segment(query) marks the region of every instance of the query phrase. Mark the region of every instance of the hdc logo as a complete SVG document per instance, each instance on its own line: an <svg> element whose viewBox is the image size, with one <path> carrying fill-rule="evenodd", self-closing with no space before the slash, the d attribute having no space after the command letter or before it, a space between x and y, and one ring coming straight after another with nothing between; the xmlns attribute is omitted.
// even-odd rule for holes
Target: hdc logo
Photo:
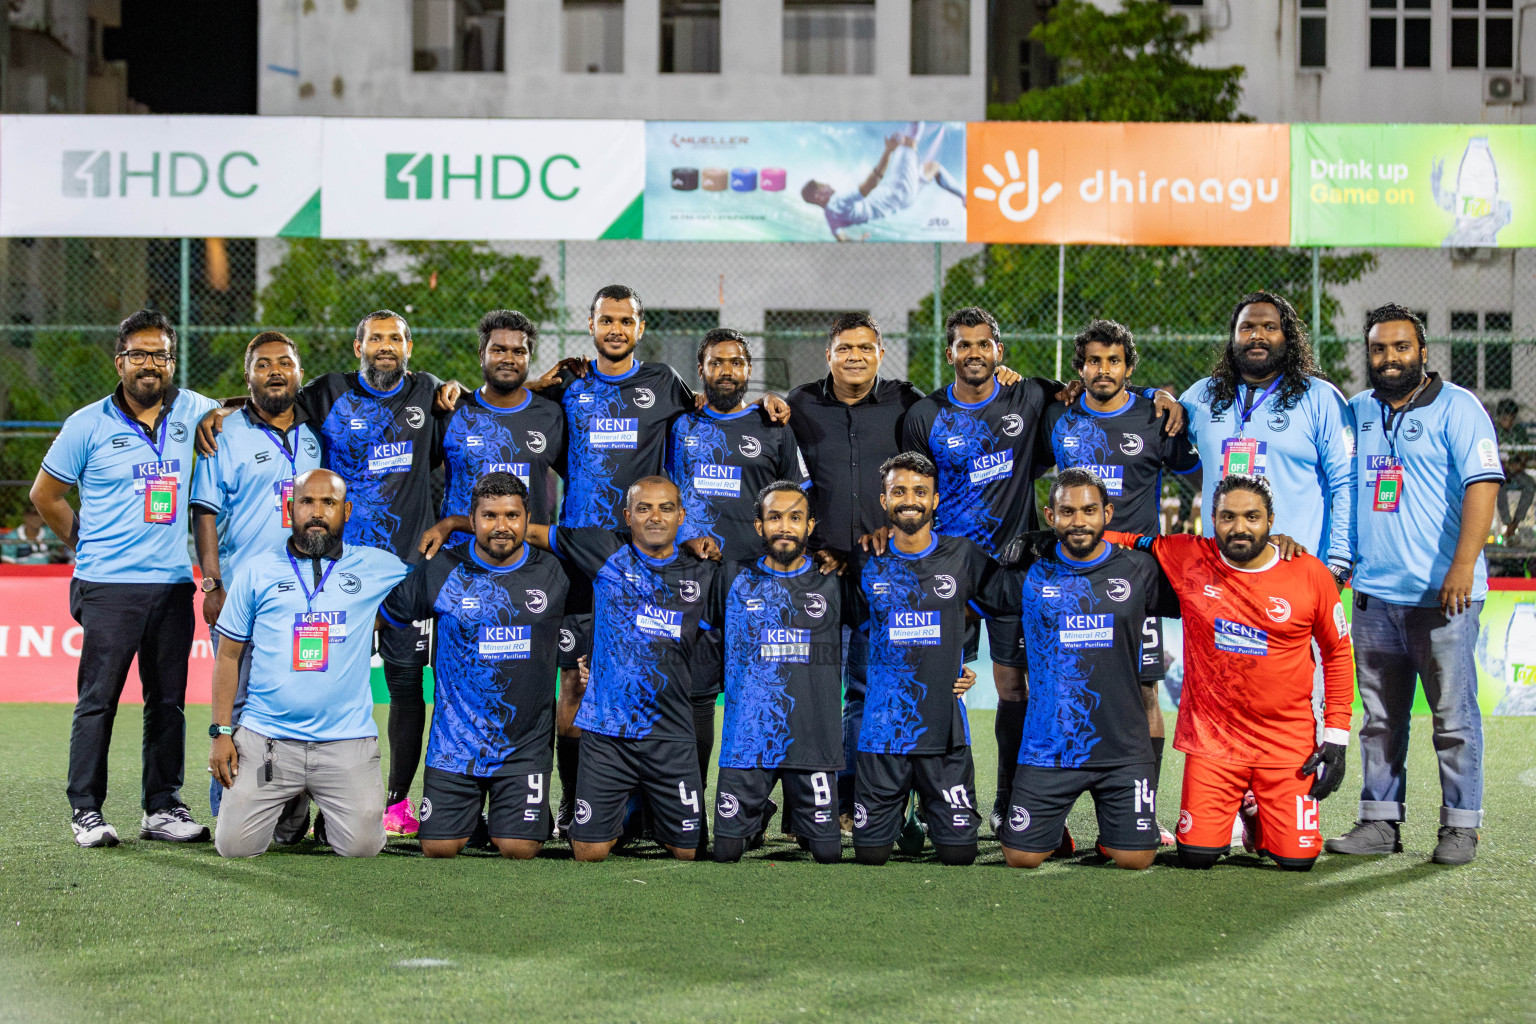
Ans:
<svg viewBox="0 0 1536 1024"><path fill-rule="evenodd" d="M250 198L259 188L251 173L260 163L249 151L231 151L216 159L190 151L156 152L148 153L147 164L131 166L129 152L119 150L115 163L113 151L104 149L63 150L61 165L61 193L66 198L113 196L113 178L117 183L117 195L125 198L129 193L130 183L148 186L150 197L160 197L162 182L166 185L165 195L174 198L193 198L206 191L212 181L226 197L238 199ZM136 189L136 195L142 195L142 189Z"/></svg>
<svg viewBox="0 0 1536 1024"><path fill-rule="evenodd" d="M554 201L566 201L575 197L581 189L570 176L581 167L575 157L567 154L554 154L544 159L536 172L525 157L511 154L460 156L456 159L450 154L437 155L429 153L386 153L385 158L385 198L389 200L449 200L455 192L462 197L466 189L472 189L474 199L513 200L523 197L535 184L545 197ZM434 176L439 186L434 190Z"/></svg>

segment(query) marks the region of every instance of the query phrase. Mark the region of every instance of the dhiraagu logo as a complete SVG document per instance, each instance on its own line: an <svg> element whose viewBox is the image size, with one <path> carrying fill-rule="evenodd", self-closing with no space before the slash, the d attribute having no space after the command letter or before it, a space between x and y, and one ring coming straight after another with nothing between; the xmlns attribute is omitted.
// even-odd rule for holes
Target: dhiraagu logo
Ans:
<svg viewBox="0 0 1536 1024"><path fill-rule="evenodd" d="M109 197L160 198L192 198L208 193L211 188L229 199L244 199L253 196L259 189L257 170L260 162L252 153L241 150L210 154L187 151L136 153L106 149L63 150L61 160L61 194L67 198Z"/></svg>
<svg viewBox="0 0 1536 1024"><path fill-rule="evenodd" d="M577 180L581 165L575 157L564 153L553 154L538 161L514 154L438 154L423 152L385 153L384 196L387 200L446 200L460 198L511 200L522 198L534 189L552 201L566 201L575 198L581 190Z"/></svg>
<svg viewBox="0 0 1536 1024"><path fill-rule="evenodd" d="M992 163L983 164L983 173L995 187L977 186L973 188L973 196L988 202L996 201L1002 216L1012 222L1024 222L1034 217L1041 205L1053 202L1061 193L1062 185L1054 181L1041 191L1039 172L1039 151L1031 147L1026 154L1027 177L1022 173L1015 151L1011 149L1004 151L1004 163L1008 173L1006 178ZM1015 205L1015 198L1022 194L1027 195L1023 206Z"/></svg>

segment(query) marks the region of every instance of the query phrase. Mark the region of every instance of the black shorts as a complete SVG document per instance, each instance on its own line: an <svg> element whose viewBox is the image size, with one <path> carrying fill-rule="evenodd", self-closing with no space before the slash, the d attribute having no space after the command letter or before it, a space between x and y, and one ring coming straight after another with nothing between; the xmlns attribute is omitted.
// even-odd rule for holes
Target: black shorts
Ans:
<svg viewBox="0 0 1536 1024"><path fill-rule="evenodd" d="M623 739L585 731L581 739L579 765L575 790L576 801L570 836L575 841L600 844L620 837L630 795L638 790L649 808L654 836L662 844L682 848L696 848L702 836L703 815L701 804L703 789L699 777L698 751L694 740Z"/></svg>
<svg viewBox="0 0 1536 1024"><path fill-rule="evenodd" d="M810 772L767 768L743 768L721 767L717 777L717 802L713 819L716 837L748 839L768 826L766 812L770 794L776 781L781 781L790 830L796 835L809 840L841 841L836 805L837 783L835 771Z"/></svg>
<svg viewBox="0 0 1536 1024"><path fill-rule="evenodd" d="M980 817L976 810L974 767L969 746L941 754L923 755L883 754L860 751L857 755L853 841L855 846L879 847L895 843L903 825L908 794L915 788L922 797L923 812L931 840L937 845L967 845L977 842Z"/></svg>
<svg viewBox="0 0 1536 1024"><path fill-rule="evenodd" d="M432 620L428 619L397 628L386 621L380 623L378 630L378 652L385 664L412 668L423 668L430 664L432 643Z"/></svg>
<svg viewBox="0 0 1536 1024"><path fill-rule="evenodd" d="M584 655L589 658L589 667L593 641L592 624L592 614L588 612L579 614L568 614L563 617L559 633L559 644L558 667L563 670L577 670L577 659Z"/></svg>
<svg viewBox="0 0 1536 1024"><path fill-rule="evenodd" d="M426 766L418 838L424 840L453 840L470 838L488 797L488 833L494 838L545 841L551 836L552 824L548 795L549 770L482 777L449 772Z"/></svg>
<svg viewBox="0 0 1536 1024"><path fill-rule="evenodd" d="M997 616L985 620L992 663L1027 670L1027 653L1022 628L1022 619L1018 616ZM968 625L963 642L963 661L967 663L975 661L979 656L980 623L972 620Z"/></svg>
<svg viewBox="0 0 1536 1024"><path fill-rule="evenodd" d="M1055 850L1060 844L1067 815L1078 797L1086 792L1093 795L1100 841L1106 848L1128 851L1144 851L1159 848L1160 832L1155 816L1155 792L1156 764L1146 762L1099 769L1018 766L1007 814L1000 838L1003 845L1016 850L1039 853Z"/></svg>
<svg viewBox="0 0 1536 1024"><path fill-rule="evenodd" d="M1164 656L1162 619L1154 616L1145 620L1142 632L1141 667L1140 675L1143 682L1150 682L1163 678L1166 674Z"/></svg>

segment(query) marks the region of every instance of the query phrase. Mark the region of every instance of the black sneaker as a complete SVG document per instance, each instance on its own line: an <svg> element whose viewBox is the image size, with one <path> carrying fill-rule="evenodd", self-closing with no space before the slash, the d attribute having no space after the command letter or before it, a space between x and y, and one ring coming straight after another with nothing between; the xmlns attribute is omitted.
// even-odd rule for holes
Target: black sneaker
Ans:
<svg viewBox="0 0 1536 1024"><path fill-rule="evenodd" d="M574 821L575 806L574 797L567 798L562 797L556 811L552 839L569 839L569 830Z"/></svg>
<svg viewBox="0 0 1536 1024"><path fill-rule="evenodd" d="M1448 865L1462 865L1471 862L1475 857L1479 837L1477 831L1471 828L1448 826L1441 826L1438 831L1438 840L1431 859L1433 863Z"/></svg>
<svg viewBox="0 0 1536 1024"><path fill-rule="evenodd" d="M74 811L71 820L71 826L75 841L81 848L95 848L116 846L119 842L119 837L114 827L107 823L99 811L94 809L81 809Z"/></svg>
<svg viewBox="0 0 1536 1024"><path fill-rule="evenodd" d="M317 844L329 846L330 845L327 839L323 812L317 809L314 818L312 830L312 836Z"/></svg>
<svg viewBox="0 0 1536 1024"><path fill-rule="evenodd" d="M1389 821L1374 820L1370 821L1358 821L1352 829L1340 836L1326 840L1324 847L1325 852L1352 855L1382 855L1402 852L1398 823Z"/></svg>
<svg viewBox="0 0 1536 1024"><path fill-rule="evenodd" d="M488 818L486 814L482 811L471 834L466 846L473 849L482 850L491 850L495 848L490 836Z"/></svg>

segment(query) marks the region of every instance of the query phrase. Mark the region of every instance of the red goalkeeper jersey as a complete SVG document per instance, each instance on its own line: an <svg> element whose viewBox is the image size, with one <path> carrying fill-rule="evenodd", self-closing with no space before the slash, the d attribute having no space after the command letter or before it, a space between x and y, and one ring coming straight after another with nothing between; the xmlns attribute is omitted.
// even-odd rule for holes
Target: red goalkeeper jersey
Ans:
<svg viewBox="0 0 1536 1024"><path fill-rule="evenodd" d="M1274 561L1260 569L1242 570L1225 561L1214 539L1188 535L1141 537L1108 532L1105 539L1151 550L1180 598L1184 628L1184 680L1174 744L1185 753L1245 766L1268 768L1297 768L1316 748L1316 727L1311 697L1316 664L1311 643L1315 638L1322 655L1325 682L1324 725L1329 741L1347 743L1353 697L1353 667L1347 620L1333 578L1322 562L1308 554Z"/></svg>

